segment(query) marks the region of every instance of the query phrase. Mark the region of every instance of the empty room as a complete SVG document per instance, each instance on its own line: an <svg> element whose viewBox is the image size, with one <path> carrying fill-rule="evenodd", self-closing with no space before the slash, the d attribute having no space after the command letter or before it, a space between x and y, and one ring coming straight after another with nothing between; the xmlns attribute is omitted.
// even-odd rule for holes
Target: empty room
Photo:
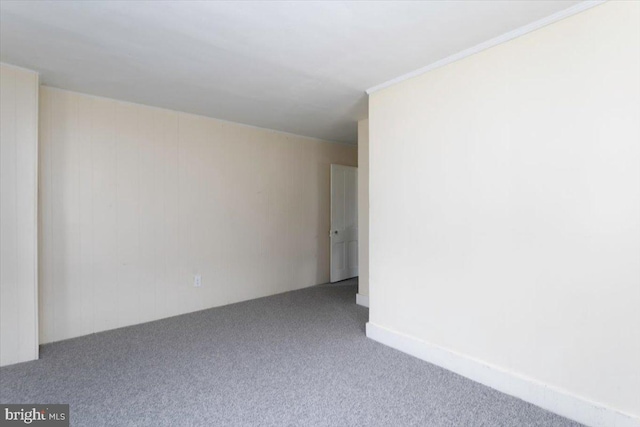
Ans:
<svg viewBox="0 0 640 427"><path fill-rule="evenodd" d="M0 1L0 426L401 426L448 427L538 426L640 427L640 0L224 1Z"/></svg>

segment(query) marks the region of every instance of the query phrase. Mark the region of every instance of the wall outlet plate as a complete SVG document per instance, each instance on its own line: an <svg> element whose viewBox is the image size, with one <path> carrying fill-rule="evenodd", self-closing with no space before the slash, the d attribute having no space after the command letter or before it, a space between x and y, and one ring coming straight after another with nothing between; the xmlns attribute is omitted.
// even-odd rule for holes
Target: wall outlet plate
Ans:
<svg viewBox="0 0 640 427"><path fill-rule="evenodd" d="M201 287L202 285L202 278L200 274L198 274L194 276L194 280L193 285L195 287Z"/></svg>

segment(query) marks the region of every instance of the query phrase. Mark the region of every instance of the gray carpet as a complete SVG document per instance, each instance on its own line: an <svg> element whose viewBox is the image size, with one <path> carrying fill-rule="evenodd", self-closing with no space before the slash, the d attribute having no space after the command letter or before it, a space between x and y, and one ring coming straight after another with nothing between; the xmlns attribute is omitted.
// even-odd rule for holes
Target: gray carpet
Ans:
<svg viewBox="0 0 640 427"><path fill-rule="evenodd" d="M81 426L379 426L574 426L578 424L367 339L363 334L369 311L354 304L356 288L353 282L339 286L320 286L41 346L41 360L0 368L0 403L70 403L72 425Z"/></svg>

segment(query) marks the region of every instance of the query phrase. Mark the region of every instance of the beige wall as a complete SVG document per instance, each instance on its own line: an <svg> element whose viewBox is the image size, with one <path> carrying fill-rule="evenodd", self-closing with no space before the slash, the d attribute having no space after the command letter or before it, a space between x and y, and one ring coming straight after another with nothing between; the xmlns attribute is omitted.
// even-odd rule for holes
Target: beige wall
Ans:
<svg viewBox="0 0 640 427"><path fill-rule="evenodd" d="M43 87L41 91L41 226L42 230L40 327L42 342L49 342L328 282L329 250L330 163L356 165L356 147L325 142L217 120ZM194 274L202 274L202 288L193 287Z"/></svg>
<svg viewBox="0 0 640 427"><path fill-rule="evenodd" d="M532 33L373 94L370 98L370 251L371 323L472 359L616 411L640 416L640 2L609 2Z"/></svg>
<svg viewBox="0 0 640 427"><path fill-rule="evenodd" d="M0 366L36 359L38 355L37 312L37 189L38 142L37 138L38 120L38 75L34 72L0 64L0 237Z"/></svg>
<svg viewBox="0 0 640 427"><path fill-rule="evenodd" d="M359 265L358 293L363 296L369 296L369 120L365 119L358 122L358 207L359 255L358 253Z"/></svg>

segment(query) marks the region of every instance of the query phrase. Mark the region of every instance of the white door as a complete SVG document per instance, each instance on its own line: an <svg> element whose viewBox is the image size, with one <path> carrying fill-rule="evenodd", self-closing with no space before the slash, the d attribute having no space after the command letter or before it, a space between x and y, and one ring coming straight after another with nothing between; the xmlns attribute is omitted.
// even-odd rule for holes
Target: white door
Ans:
<svg viewBox="0 0 640 427"><path fill-rule="evenodd" d="M330 279L332 283L358 276L358 227L357 220L358 216L357 207L357 168L353 167L331 164L331 225L330 236L331 262Z"/></svg>

